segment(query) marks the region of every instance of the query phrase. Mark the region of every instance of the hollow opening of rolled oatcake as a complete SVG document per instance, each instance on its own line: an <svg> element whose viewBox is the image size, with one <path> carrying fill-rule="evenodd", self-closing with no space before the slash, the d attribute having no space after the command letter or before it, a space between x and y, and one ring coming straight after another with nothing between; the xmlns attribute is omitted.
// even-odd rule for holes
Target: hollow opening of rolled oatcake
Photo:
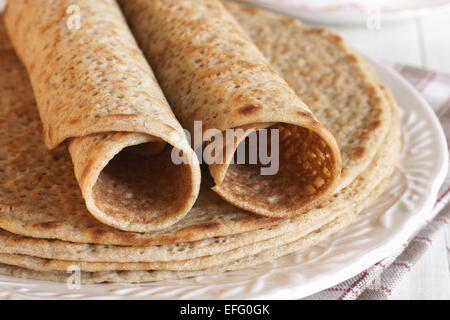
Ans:
<svg viewBox="0 0 450 320"><path fill-rule="evenodd" d="M93 188L94 200L97 206L108 215L119 221L129 221L135 224L156 224L165 222L185 207L191 193L192 174L190 164L175 164L171 158L172 146L158 142L150 142L134 146L126 147L111 160L102 171Z"/></svg>
<svg viewBox="0 0 450 320"><path fill-rule="evenodd" d="M216 191L223 197L241 207L256 213L272 216L290 216L302 213L315 205L315 200L326 191L333 180L332 167L334 163L331 151L327 143L316 133L309 129L289 124L277 123L265 129L260 129L246 136L236 149L233 158L233 162L229 165L222 183ZM245 162L239 161L239 151L245 150ZM254 162L256 152L258 161ZM278 165L274 165L273 161L278 161ZM253 153L253 162L250 158ZM254 140L258 141L256 146Z"/></svg>

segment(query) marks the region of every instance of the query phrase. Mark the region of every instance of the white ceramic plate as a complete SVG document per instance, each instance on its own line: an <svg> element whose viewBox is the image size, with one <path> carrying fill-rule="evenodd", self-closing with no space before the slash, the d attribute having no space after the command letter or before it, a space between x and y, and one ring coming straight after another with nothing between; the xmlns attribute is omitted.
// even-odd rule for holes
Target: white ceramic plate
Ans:
<svg viewBox="0 0 450 320"><path fill-rule="evenodd" d="M342 0L241 0L239 1L246 2L288 15L299 18L305 21L320 24L336 25L359 26L365 26L369 28L376 28L378 23L388 22L392 22L450 9L450 0Z"/></svg>
<svg viewBox="0 0 450 320"><path fill-rule="evenodd" d="M448 156L446 140L442 129L434 113L420 95L401 77L389 69L369 59L381 79L393 92L400 106L403 140L403 150L398 167L387 191L375 205L361 214L354 225L340 232L331 239L300 254L292 254L281 259L246 270L190 279L136 285L124 284L105 284L81 286L81 288L69 290L65 284L20 279L0 275L0 298L6 299L13 298L87 299L91 298L100 299L295 299L307 296L337 284L357 274L398 250L417 230L425 220L431 218L431 210L436 199L438 190L446 175L448 164Z"/></svg>

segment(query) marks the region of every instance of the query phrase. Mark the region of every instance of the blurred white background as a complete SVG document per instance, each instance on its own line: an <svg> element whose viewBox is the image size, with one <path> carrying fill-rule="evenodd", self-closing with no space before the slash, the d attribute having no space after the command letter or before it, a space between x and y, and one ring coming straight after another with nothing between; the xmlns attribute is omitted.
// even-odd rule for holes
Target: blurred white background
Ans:
<svg viewBox="0 0 450 320"><path fill-rule="evenodd" d="M331 28L339 33L356 48L367 55L389 61L414 65L450 73L450 0L292 0L246 0L242 2L255 3L299 18L312 25Z"/></svg>

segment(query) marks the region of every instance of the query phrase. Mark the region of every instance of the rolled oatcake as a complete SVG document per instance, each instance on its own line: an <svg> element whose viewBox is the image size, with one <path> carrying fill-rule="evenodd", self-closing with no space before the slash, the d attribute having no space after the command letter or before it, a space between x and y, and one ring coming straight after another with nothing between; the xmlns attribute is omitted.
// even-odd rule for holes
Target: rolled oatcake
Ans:
<svg viewBox="0 0 450 320"><path fill-rule="evenodd" d="M189 130L194 137L198 133L194 121L201 121L201 134L207 136L209 132L216 132L201 141L206 150L214 149L213 161L209 161L209 170L215 182L214 191L227 201L238 207L260 215L274 217L291 217L306 212L332 195L337 187L341 171L341 155L335 139L328 129L317 120L309 109L275 70L220 2L216 0L120 0L121 7L170 104L181 124ZM267 174L262 171L269 166L259 158L255 162L247 161L239 162L236 155L240 144L245 148L251 141L249 137L255 131L261 140L262 129L279 129L266 131L269 146L277 145L275 149L279 152L277 169ZM247 146L246 157L253 151L261 155L261 144L255 150ZM226 139L228 129L234 129L232 139ZM278 139L274 140L273 132L278 132Z"/></svg>
<svg viewBox="0 0 450 320"><path fill-rule="evenodd" d="M191 208L198 195L200 183L200 170L197 158L186 138L184 131L171 110L147 62L138 47L115 1L49 0L17 0L8 2L4 16L8 32L15 50L26 67L30 78L43 126L44 141L48 148L53 149L63 142L67 142L78 183L90 213L103 223L122 230L142 232L165 228L180 220ZM180 165L172 161L173 147L183 160Z"/></svg>

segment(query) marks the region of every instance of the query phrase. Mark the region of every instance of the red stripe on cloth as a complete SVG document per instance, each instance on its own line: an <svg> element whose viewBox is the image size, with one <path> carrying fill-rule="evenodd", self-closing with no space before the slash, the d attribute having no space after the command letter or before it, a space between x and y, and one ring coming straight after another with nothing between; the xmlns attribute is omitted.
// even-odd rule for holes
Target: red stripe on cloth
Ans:
<svg viewBox="0 0 450 320"><path fill-rule="evenodd" d="M437 82L442 82L448 84L450 84L450 74L445 74L438 72L436 77L438 78ZM434 71L429 71L432 72Z"/></svg>
<svg viewBox="0 0 450 320"><path fill-rule="evenodd" d="M409 271L411 271L411 266L409 264L405 263L394 262L393 265L401 266L404 267Z"/></svg>
<svg viewBox="0 0 450 320"><path fill-rule="evenodd" d="M430 244L432 244L433 243L431 239L427 237L422 237L418 236L414 239L422 240L428 242Z"/></svg>
<svg viewBox="0 0 450 320"><path fill-rule="evenodd" d="M393 65L393 69L398 72L399 72L403 69L403 65L396 63Z"/></svg>
<svg viewBox="0 0 450 320"><path fill-rule="evenodd" d="M392 294L392 293L391 289L388 288L384 286L381 286L380 289L384 291L388 296Z"/></svg>
<svg viewBox="0 0 450 320"><path fill-rule="evenodd" d="M448 219L439 217L437 217L436 216L435 221L437 221L441 223L446 224L446 225L450 223L449 222Z"/></svg>
<svg viewBox="0 0 450 320"><path fill-rule="evenodd" d="M436 207L437 203L438 205L450 191L450 186L436 201L434 206Z"/></svg>
<svg viewBox="0 0 450 320"><path fill-rule="evenodd" d="M347 288L344 292L338 299L339 300L343 300L347 294L353 291L357 285L363 281L369 274L367 271L365 271L360 278L357 279L351 286Z"/></svg>
<svg viewBox="0 0 450 320"><path fill-rule="evenodd" d="M446 109L449 105L450 107L450 97L440 106L439 106L436 112L437 115L441 115L441 113L443 113Z"/></svg>
<svg viewBox="0 0 450 320"><path fill-rule="evenodd" d="M426 78L424 83L419 87L418 86L418 90L422 93L435 78L436 78L437 74L434 72L430 72L430 73L427 78Z"/></svg>
<svg viewBox="0 0 450 320"><path fill-rule="evenodd" d="M427 74L431 73L426 70L422 69L418 69L415 67L407 66L409 65L405 65L401 67L401 70L407 72L405 73L410 73L414 74L414 75L422 78L422 79L426 78L424 76L429 75ZM408 79L408 77L404 75L403 76Z"/></svg>

